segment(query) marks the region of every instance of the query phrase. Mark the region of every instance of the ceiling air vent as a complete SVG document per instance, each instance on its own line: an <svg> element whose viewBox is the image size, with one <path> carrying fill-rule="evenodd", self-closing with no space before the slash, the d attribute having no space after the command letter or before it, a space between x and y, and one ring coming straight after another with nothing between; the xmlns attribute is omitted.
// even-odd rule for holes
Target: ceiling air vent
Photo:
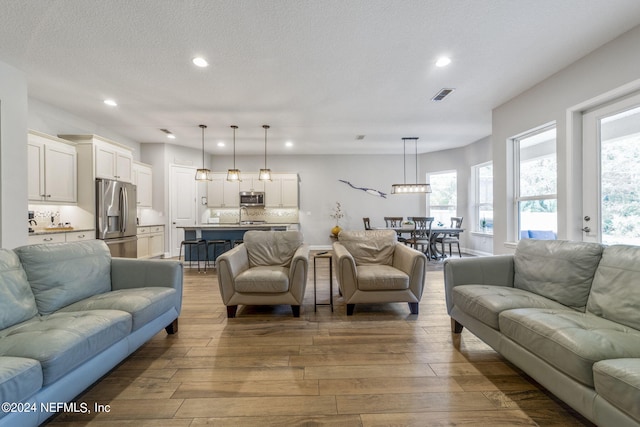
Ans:
<svg viewBox="0 0 640 427"><path fill-rule="evenodd" d="M365 135L356 135L356 138L354 139L359 140L363 140L365 137Z"/></svg>
<svg viewBox="0 0 640 427"><path fill-rule="evenodd" d="M442 88L432 99L432 101L440 101L442 100L456 89L450 88Z"/></svg>

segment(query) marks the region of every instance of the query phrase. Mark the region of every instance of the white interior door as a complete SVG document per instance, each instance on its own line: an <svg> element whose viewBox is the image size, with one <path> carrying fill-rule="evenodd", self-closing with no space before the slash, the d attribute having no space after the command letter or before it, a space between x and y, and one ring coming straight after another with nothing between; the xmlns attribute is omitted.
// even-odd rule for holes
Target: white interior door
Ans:
<svg viewBox="0 0 640 427"><path fill-rule="evenodd" d="M635 95L587 112L583 117L583 240L608 244L625 244L640 245L640 95Z"/></svg>
<svg viewBox="0 0 640 427"><path fill-rule="evenodd" d="M191 167L171 165L170 172L170 210L171 214L170 251L172 257L178 256L181 242L184 238L184 231L178 226L191 226L197 224L197 183L195 179L196 168Z"/></svg>

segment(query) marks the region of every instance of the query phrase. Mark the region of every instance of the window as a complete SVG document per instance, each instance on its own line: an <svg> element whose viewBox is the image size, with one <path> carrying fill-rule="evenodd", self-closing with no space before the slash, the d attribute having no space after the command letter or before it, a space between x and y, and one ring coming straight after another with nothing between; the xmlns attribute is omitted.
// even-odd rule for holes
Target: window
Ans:
<svg viewBox="0 0 640 427"><path fill-rule="evenodd" d="M428 200L428 215L434 217L434 224L450 225L451 216L457 216L457 175L456 171L447 172L433 173L428 175L428 181L431 186L432 191L429 195Z"/></svg>
<svg viewBox="0 0 640 427"><path fill-rule="evenodd" d="M489 162L478 165L472 167L472 175L474 182L474 202L475 200L474 211L475 225L474 230L482 233L493 234L493 169L492 162Z"/></svg>
<svg viewBox="0 0 640 427"><path fill-rule="evenodd" d="M514 139L515 167L515 213L517 220L517 238L557 239L557 171L556 148L556 129L554 124L553 126L534 131Z"/></svg>

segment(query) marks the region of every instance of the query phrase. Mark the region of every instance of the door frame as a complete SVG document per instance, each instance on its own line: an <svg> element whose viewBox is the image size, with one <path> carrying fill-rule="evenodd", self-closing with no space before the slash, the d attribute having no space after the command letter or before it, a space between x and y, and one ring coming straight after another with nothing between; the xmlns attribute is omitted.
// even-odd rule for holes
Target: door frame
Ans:
<svg viewBox="0 0 640 427"><path fill-rule="evenodd" d="M602 243L602 207L601 202L602 198L601 171L601 131L599 126L601 119L615 115L631 109L637 109L640 104L640 93L633 93L583 112L583 171L595 171L595 173L583 173L583 227L591 229L588 233L583 229L583 241ZM586 220L587 215L592 219Z"/></svg>
<svg viewBox="0 0 640 427"><path fill-rule="evenodd" d="M640 91L640 78L568 108L566 112L566 139L563 152L564 156L564 174L558 177L559 192L558 197L559 210L558 215L558 226L559 234L557 238L580 241L584 240L582 231L583 223L583 182L582 178L583 170L582 164L583 142L583 113L630 96ZM560 197L560 191L564 191L564 197ZM561 200L565 209L560 209Z"/></svg>
<svg viewBox="0 0 640 427"><path fill-rule="evenodd" d="M171 163L169 166L169 183L168 187L169 193L169 257L177 257L179 253L179 246L182 239L178 238L178 233L176 227L173 210L174 205L176 202L174 199L175 196L172 183L175 182L175 170L180 169L191 170L195 178L196 167L192 166L176 164ZM197 182L193 179L194 197L193 204L194 220L194 225L196 225L198 216L198 208L197 201L198 191Z"/></svg>

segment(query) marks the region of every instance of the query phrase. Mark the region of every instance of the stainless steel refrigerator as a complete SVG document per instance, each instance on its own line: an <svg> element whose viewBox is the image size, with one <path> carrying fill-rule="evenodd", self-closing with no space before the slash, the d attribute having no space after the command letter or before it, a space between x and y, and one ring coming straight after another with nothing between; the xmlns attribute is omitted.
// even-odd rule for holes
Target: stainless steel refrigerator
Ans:
<svg viewBox="0 0 640 427"><path fill-rule="evenodd" d="M137 256L136 186L132 184L108 179L96 179L96 226L97 238L106 241L112 256L117 257L136 258Z"/></svg>

